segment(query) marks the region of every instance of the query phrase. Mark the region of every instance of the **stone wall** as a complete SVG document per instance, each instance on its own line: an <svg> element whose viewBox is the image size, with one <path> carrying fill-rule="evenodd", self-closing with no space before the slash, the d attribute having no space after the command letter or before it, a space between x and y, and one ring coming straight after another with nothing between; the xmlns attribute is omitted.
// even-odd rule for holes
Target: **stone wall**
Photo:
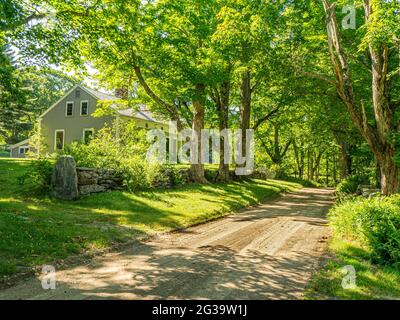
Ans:
<svg viewBox="0 0 400 320"><path fill-rule="evenodd" d="M61 156L58 160L54 169L51 181L53 195L59 199L68 200L73 200L77 199L81 196L112 190L120 190L123 186L123 176L117 173L116 171L107 169L81 168L77 168L73 157L69 156Z"/></svg>
<svg viewBox="0 0 400 320"><path fill-rule="evenodd" d="M80 195L86 195L94 193L104 192L110 190L118 190L122 189L123 183L123 176L118 173L114 170L105 169L83 168L76 168L77 172L78 182L78 189Z"/></svg>
<svg viewBox="0 0 400 320"><path fill-rule="evenodd" d="M171 188L175 186L184 185L189 184L194 182L191 171L189 167L185 168L179 168L163 167L160 175L159 175L153 183L154 188ZM265 168L257 168L252 175L248 176L236 176L235 170L230 170L229 175L231 180L240 180L252 178L265 180L275 178L275 174L269 170ZM208 181L215 182L218 174L218 169L205 169L205 175Z"/></svg>
<svg viewBox="0 0 400 320"><path fill-rule="evenodd" d="M106 169L84 168L77 167L73 157L69 156L61 156L58 161L55 167L52 178L52 185L53 195L60 199L69 200L73 200L83 196L95 193L105 192L111 190L123 190L124 177L114 170ZM175 168L171 167L164 167L153 183L153 187L158 188L171 188L175 186L190 184L194 182L190 168L188 167ZM257 168L251 176L236 176L234 170L230 170L230 180L240 180L249 178L266 179L273 178L273 173L266 169ZM216 168L209 170L205 170L205 175L209 182L216 182L218 171Z"/></svg>

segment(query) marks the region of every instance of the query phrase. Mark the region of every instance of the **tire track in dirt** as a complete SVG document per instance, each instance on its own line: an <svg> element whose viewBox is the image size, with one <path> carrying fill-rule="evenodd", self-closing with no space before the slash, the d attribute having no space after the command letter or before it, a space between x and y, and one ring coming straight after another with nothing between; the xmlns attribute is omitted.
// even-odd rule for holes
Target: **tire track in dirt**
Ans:
<svg viewBox="0 0 400 320"><path fill-rule="evenodd" d="M329 231L326 225L325 215L333 202L332 191L323 189L303 189L298 192L287 194L271 202L260 205L219 220L177 232L161 235L147 242L140 243L122 252L111 253L94 259L88 264L57 272L57 289L46 291L42 289L40 279L34 278L8 289L0 291L0 299L293 299L301 297L303 291L324 250Z"/></svg>

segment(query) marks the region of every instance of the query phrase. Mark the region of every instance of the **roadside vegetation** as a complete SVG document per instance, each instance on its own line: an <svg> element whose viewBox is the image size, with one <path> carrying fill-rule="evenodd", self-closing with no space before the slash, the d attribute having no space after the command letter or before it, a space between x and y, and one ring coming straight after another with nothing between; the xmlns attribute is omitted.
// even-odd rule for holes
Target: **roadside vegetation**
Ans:
<svg viewBox="0 0 400 320"><path fill-rule="evenodd" d="M65 202L45 197L38 198L25 196L28 186L20 186L18 180L31 166L30 160L0 159L0 276L9 275L42 264L65 258L73 254L103 249L111 246L125 243L132 240L145 238L156 233L169 231L208 221L222 216L236 210L276 197L282 192L293 190L301 186L294 183L271 180L253 180L210 185L200 185L194 184L166 190L153 190L131 193L119 191L94 195L72 202Z"/></svg>
<svg viewBox="0 0 400 320"><path fill-rule="evenodd" d="M272 177L294 183L267 180L235 181L223 158L225 143L221 144L217 174L209 176L204 164L194 163L189 166L196 185L186 185L178 175L173 176L176 189L154 190L154 180L166 178L158 166L150 166L143 158L148 147L129 128L116 140L110 127L98 132L88 145L76 143L67 146L64 153L73 155L79 166L116 169L125 175L125 191L93 196L69 203L56 201L44 196L49 185L51 159L41 159L37 162L0 160L0 274L10 274L42 262L97 248L204 221L273 196L297 185L337 187L338 203L328 216L334 235L330 248L332 257L313 281L310 296L325 296L335 298L373 298L398 297L399 268L400 118L400 56L398 52L400 28L400 2L383 0L363 1L363 5L356 5L352 14L346 14L348 1L321 0L317 1L168 0L158 1L123 1L7 0L0 3L0 144L13 145L37 133L40 115L77 83L98 83L98 89L119 92L121 107L146 106L157 119L175 121L179 130L192 127L191 139L202 144L201 129L254 131L255 163ZM338 267L348 264L355 266L359 278L357 289L343 291ZM360 188L370 189L369 193L358 199ZM246 153L242 135L242 154Z"/></svg>
<svg viewBox="0 0 400 320"><path fill-rule="evenodd" d="M341 195L336 206L332 208L328 216L334 234L329 246L330 259L325 262L323 267L314 277L306 294L306 298L373 299L400 299L400 195L395 195L388 197L379 196L367 198L348 195L344 197L345 192L356 189L354 181L360 182L356 178L352 178L337 187ZM342 280L345 275L340 270L345 266L354 266L356 273L356 287L351 289L343 289Z"/></svg>

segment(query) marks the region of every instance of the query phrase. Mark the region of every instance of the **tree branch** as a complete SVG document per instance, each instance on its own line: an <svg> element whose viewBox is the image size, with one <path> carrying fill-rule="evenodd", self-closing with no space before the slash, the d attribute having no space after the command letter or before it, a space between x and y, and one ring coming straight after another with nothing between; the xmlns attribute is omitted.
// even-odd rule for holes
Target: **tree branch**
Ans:
<svg viewBox="0 0 400 320"><path fill-rule="evenodd" d="M175 106L172 105L166 102L157 95L149 86L143 76L141 70L139 66L133 66L133 68L138 79L140 84L141 84L145 91L153 101L164 108L170 113L172 120L176 121L177 123L178 130L181 130L183 127L178 113Z"/></svg>
<svg viewBox="0 0 400 320"><path fill-rule="evenodd" d="M253 130L257 130L260 125L264 123L264 122L269 120L278 112L281 107L281 105L279 105L271 111L266 115L257 121L253 127Z"/></svg>

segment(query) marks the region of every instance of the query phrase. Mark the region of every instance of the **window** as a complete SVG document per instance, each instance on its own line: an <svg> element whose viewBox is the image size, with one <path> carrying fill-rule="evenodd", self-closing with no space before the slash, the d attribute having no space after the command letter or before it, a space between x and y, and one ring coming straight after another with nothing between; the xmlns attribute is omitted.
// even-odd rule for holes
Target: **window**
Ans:
<svg viewBox="0 0 400 320"><path fill-rule="evenodd" d="M94 132L94 130L92 129L84 129L83 132L83 141L85 144L89 143L93 136Z"/></svg>
<svg viewBox="0 0 400 320"><path fill-rule="evenodd" d="M25 153L29 152L29 147L19 147L19 154L27 154Z"/></svg>
<svg viewBox="0 0 400 320"><path fill-rule="evenodd" d="M81 93L80 89L76 89L75 93L75 97L78 98L80 98L81 94Z"/></svg>
<svg viewBox="0 0 400 320"><path fill-rule="evenodd" d="M69 117L73 116L73 111L74 103L72 102L67 102L66 105L66 116Z"/></svg>
<svg viewBox="0 0 400 320"><path fill-rule="evenodd" d="M89 108L88 101L81 101L81 116L87 116L89 113L88 106Z"/></svg>
<svg viewBox="0 0 400 320"><path fill-rule="evenodd" d="M64 130L56 130L55 133L55 140L54 149L56 150L60 150L64 149L64 144L65 134Z"/></svg>

